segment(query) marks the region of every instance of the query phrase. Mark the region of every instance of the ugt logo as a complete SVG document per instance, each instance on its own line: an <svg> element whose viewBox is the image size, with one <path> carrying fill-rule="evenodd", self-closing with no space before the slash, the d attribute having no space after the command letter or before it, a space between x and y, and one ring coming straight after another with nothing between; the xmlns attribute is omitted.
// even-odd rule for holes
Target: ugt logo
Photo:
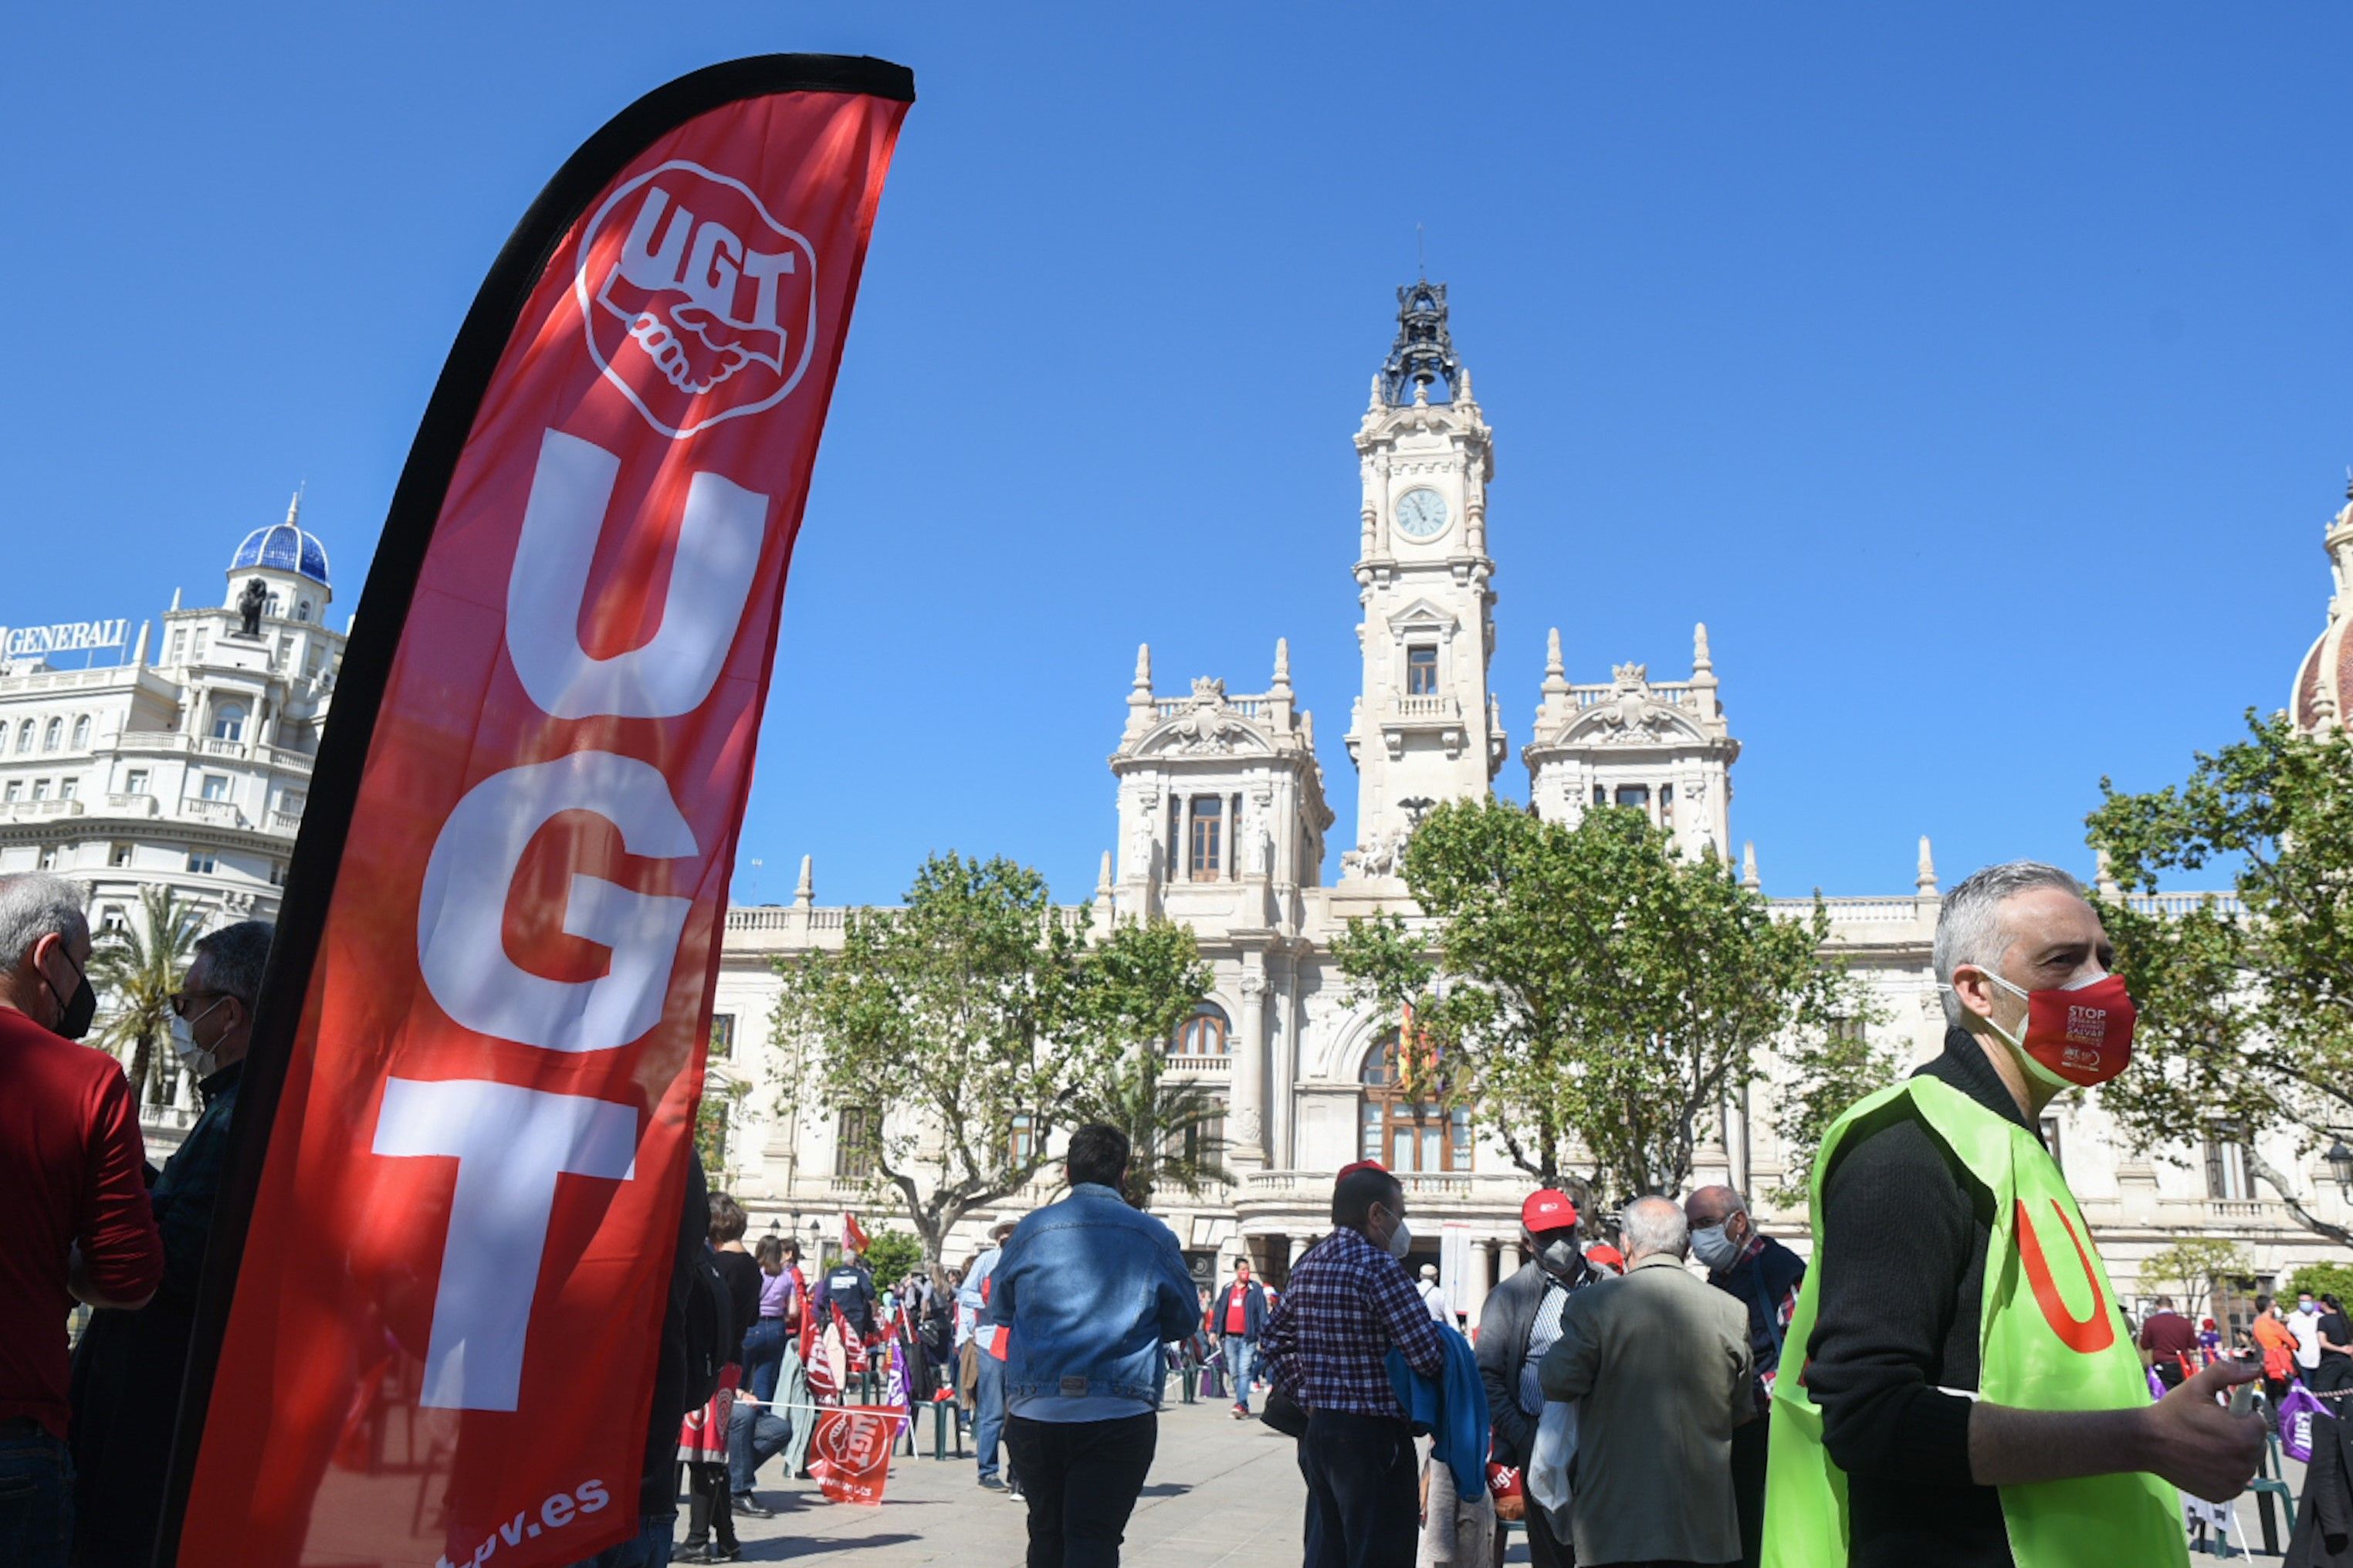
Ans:
<svg viewBox="0 0 2353 1568"><path fill-rule="evenodd" d="M780 223L748 185L691 162L673 159L619 186L593 215L582 235L575 288L590 353L605 376L666 437L683 438L726 419L770 408L792 392L809 365L817 324L816 258L807 238Z"/></svg>

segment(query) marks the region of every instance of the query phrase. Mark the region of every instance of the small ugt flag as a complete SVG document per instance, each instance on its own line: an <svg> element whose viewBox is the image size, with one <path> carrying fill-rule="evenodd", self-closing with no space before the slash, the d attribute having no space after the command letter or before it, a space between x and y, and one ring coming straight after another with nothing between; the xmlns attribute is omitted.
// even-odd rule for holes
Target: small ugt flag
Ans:
<svg viewBox="0 0 2353 1568"><path fill-rule="evenodd" d="M853 1212L845 1212L843 1216L842 1245L846 1251L863 1255L870 1245L870 1239Z"/></svg>
<svg viewBox="0 0 2353 1568"><path fill-rule="evenodd" d="M848 1406L817 1412L807 1466L827 1498L836 1501L879 1507L882 1502L892 1453L898 1432L909 1414L905 1406Z"/></svg>

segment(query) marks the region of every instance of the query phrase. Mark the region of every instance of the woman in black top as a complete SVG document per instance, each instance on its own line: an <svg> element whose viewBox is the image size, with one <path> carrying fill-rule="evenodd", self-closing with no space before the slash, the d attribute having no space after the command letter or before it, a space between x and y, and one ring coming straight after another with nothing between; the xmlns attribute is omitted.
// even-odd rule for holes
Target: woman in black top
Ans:
<svg viewBox="0 0 2353 1568"><path fill-rule="evenodd" d="M762 1277L756 1263L742 1243L749 1217L732 1195L716 1192L710 1196L709 1238L717 1269L726 1285L733 1333L719 1389L702 1413L703 1440L681 1452L689 1472L690 1527L679 1561L685 1563L717 1563L735 1561L740 1550L733 1528L726 1447L736 1391L742 1384L743 1340L757 1315Z"/></svg>
<svg viewBox="0 0 2353 1568"><path fill-rule="evenodd" d="M2315 1393L2329 1393L2353 1388L2353 1319L2349 1319L2338 1297L2324 1293L2320 1298L2324 1307L2317 1326L2322 1346L2320 1361L2313 1377L2312 1387Z"/></svg>

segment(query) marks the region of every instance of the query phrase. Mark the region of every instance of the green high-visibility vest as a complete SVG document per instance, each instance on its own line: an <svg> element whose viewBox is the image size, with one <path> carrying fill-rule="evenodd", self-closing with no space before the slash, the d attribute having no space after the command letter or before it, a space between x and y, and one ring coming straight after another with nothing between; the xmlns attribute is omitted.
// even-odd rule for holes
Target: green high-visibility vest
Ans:
<svg viewBox="0 0 2353 1568"><path fill-rule="evenodd" d="M1915 1077L1858 1103L1836 1121L1824 1139L1810 1188L1812 1234L1821 1237L1824 1180L1852 1127L1899 1097L1908 1097L1923 1122L1994 1197L1996 1216L1988 1245L1979 1332L1979 1396L1989 1403L2024 1409L2090 1411L2134 1407L2149 1401L2146 1372L2119 1319L2114 1295L2083 1216L2056 1164L2033 1135L1937 1079ZM1999 1489L2008 1540L2018 1568L2188 1568L2185 1529L2176 1489L2151 1474L2121 1473ZM1850 1560L1847 1480L1822 1446L1820 1416L1799 1372L1778 1378L1774 1391L1763 1557L1764 1568L1841 1568ZM1805 1278L1788 1336L1788 1361L1801 1362L1816 1320L1824 1272L1819 1255Z"/></svg>

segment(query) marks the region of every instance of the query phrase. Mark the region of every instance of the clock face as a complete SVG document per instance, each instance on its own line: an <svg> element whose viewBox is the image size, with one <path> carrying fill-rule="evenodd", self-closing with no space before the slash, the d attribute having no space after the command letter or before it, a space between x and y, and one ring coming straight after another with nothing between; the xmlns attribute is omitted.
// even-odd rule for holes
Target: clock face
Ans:
<svg viewBox="0 0 2353 1568"><path fill-rule="evenodd" d="M1444 531L1448 524L1448 508L1444 500L1436 491L1426 488L1416 488L1406 493L1396 504L1396 520L1398 530L1408 537L1418 540L1432 539Z"/></svg>

